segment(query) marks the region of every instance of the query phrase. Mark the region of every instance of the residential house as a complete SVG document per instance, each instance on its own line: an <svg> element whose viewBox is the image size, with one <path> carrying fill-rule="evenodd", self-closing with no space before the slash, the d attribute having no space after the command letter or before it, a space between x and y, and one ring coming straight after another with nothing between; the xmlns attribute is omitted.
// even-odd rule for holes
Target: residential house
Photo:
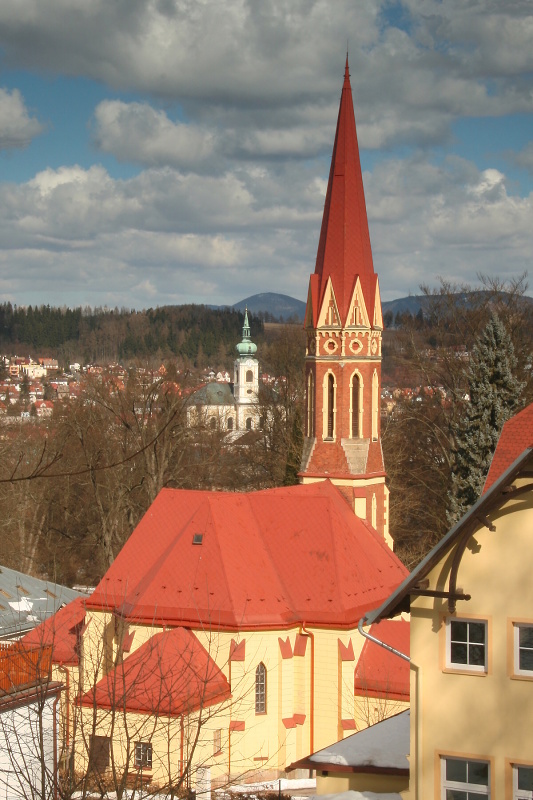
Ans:
<svg viewBox="0 0 533 800"><path fill-rule="evenodd" d="M411 620L410 650L411 666L410 784L404 798L415 799L489 798L505 800L533 799L533 760L529 730L533 703L533 584L531 577L533 514L533 403L504 425L482 496L389 598L378 609L365 615L365 624L378 622L410 608Z"/></svg>
<svg viewBox="0 0 533 800"><path fill-rule="evenodd" d="M57 738L58 708L61 684L52 680L50 674L50 649L22 647L18 642L0 646L0 797L6 800L22 797L57 797Z"/></svg>

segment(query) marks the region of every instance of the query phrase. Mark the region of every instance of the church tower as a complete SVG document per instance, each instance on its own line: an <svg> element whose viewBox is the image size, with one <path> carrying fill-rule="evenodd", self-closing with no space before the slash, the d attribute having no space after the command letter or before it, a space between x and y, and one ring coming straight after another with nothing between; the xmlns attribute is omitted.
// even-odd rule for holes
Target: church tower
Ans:
<svg viewBox="0 0 533 800"><path fill-rule="evenodd" d="M306 408L304 449L300 477L303 484L329 478L345 495L356 515L366 520L392 545L388 532L388 489L386 485L380 435L381 347L383 325L378 279L374 272L347 59L315 270L310 279L304 327L307 335L305 376L306 382Z"/></svg>
<svg viewBox="0 0 533 800"><path fill-rule="evenodd" d="M247 310L246 308L243 327L242 340L236 347L238 355L234 363L234 395L236 407L237 423L237 430L248 430L258 427L258 416L257 407L259 388L259 363L255 355L257 351L257 345L252 342Z"/></svg>

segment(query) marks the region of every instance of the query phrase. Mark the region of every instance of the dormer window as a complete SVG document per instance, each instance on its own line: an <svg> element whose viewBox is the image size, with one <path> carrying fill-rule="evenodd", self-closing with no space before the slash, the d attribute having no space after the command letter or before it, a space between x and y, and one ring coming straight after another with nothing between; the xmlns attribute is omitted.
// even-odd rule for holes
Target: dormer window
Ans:
<svg viewBox="0 0 533 800"><path fill-rule="evenodd" d="M201 533L195 533L193 536L193 542L192 540L193 545L201 545L203 541L203 534Z"/></svg>

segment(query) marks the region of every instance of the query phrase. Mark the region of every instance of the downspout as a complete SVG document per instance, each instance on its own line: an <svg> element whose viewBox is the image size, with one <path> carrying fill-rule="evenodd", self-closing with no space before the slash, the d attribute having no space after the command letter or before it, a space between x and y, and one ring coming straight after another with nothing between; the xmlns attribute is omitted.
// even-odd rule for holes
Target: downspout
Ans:
<svg viewBox="0 0 533 800"><path fill-rule="evenodd" d="M309 637L311 642L311 663L310 686L310 753L314 753L314 717L315 715L314 700L315 690L314 692L315 676L315 656L314 635L311 631L306 629L304 621L300 629L301 634Z"/></svg>
<svg viewBox="0 0 533 800"><path fill-rule="evenodd" d="M364 617L359 620L358 626L358 630L361 635L365 638L380 646L390 652L410 663L411 660L410 657L384 642L378 639L367 632L363 631Z"/></svg>
<svg viewBox="0 0 533 800"><path fill-rule="evenodd" d="M419 709L418 686L418 667L411 663L411 658L405 654L393 647L371 635L363 630L364 620L364 616L359 620L358 627L358 631L362 636L411 664L415 672L416 680L416 708ZM415 748L416 780L415 787L417 800L418 798L419 787L418 772L419 768L418 745L418 727L415 723Z"/></svg>
<svg viewBox="0 0 533 800"><path fill-rule="evenodd" d="M57 707L60 697L60 692L57 692L53 705L53 752L54 774L54 800L58 800L58 764L57 741ZM44 785L43 787L43 793L44 791Z"/></svg>
<svg viewBox="0 0 533 800"><path fill-rule="evenodd" d="M182 778L182 787L183 785L184 760L184 725L183 714L180 720L180 770Z"/></svg>
<svg viewBox="0 0 533 800"><path fill-rule="evenodd" d="M58 671L65 674L66 694L66 717L65 740L65 745L68 753L70 742L70 678L69 669L66 667L64 667L61 662L58 666Z"/></svg>

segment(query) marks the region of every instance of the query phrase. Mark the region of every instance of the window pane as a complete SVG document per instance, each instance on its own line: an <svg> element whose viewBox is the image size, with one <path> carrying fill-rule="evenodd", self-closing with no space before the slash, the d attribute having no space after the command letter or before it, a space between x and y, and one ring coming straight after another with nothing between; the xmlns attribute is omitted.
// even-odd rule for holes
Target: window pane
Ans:
<svg viewBox="0 0 533 800"><path fill-rule="evenodd" d="M463 664L467 664L467 645L463 644L451 643L451 661L454 663Z"/></svg>
<svg viewBox="0 0 533 800"><path fill-rule="evenodd" d="M533 626L519 626L519 642L521 647L528 647L533 648Z"/></svg>
<svg viewBox="0 0 533 800"><path fill-rule="evenodd" d="M477 643L484 643L485 639L485 625L482 623L469 623L469 641Z"/></svg>
<svg viewBox="0 0 533 800"><path fill-rule="evenodd" d="M517 767L518 777L518 788L522 790L533 791L533 768L523 767Z"/></svg>
<svg viewBox="0 0 533 800"><path fill-rule="evenodd" d="M484 645L470 645L469 650L469 664L479 666L484 666L485 662L485 649Z"/></svg>
<svg viewBox="0 0 533 800"><path fill-rule="evenodd" d="M520 650L519 657L519 668L522 670L533 671L533 650Z"/></svg>
<svg viewBox="0 0 533 800"><path fill-rule="evenodd" d="M458 641L467 642L467 622L451 621L451 639L454 641Z"/></svg>
<svg viewBox="0 0 533 800"><path fill-rule="evenodd" d="M449 781L462 782L466 782L467 778L467 762L459 759L446 759L446 779Z"/></svg>
<svg viewBox="0 0 533 800"><path fill-rule="evenodd" d="M469 761L468 764L468 782L488 786L488 764L483 762Z"/></svg>
<svg viewBox="0 0 533 800"><path fill-rule="evenodd" d="M458 790L452 790L448 789L446 792L446 800L469 800L466 792Z"/></svg>

